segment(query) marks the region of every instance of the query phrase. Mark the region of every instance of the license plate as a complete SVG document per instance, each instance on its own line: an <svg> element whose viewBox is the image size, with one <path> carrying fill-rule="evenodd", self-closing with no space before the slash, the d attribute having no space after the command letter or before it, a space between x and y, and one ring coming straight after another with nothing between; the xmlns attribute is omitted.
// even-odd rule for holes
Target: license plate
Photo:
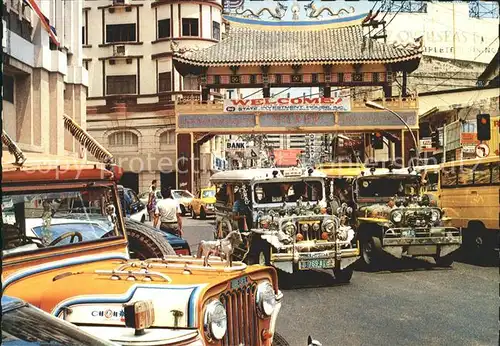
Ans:
<svg viewBox="0 0 500 346"><path fill-rule="evenodd" d="M403 230L402 233L402 237L415 237L415 230Z"/></svg>
<svg viewBox="0 0 500 346"><path fill-rule="evenodd" d="M299 270L316 269L327 268L333 268L335 265L335 261L332 257L331 259L315 259L299 261L298 266L299 266Z"/></svg>

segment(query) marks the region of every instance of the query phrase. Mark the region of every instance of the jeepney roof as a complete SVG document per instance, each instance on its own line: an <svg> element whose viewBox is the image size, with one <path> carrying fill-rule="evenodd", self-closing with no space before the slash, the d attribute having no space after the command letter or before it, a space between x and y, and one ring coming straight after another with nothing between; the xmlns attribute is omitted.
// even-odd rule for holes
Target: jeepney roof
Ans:
<svg viewBox="0 0 500 346"><path fill-rule="evenodd" d="M328 177L332 178L353 177L360 175L362 170L365 169L364 165L356 163L326 163L324 164L320 164L317 168L319 171L325 173Z"/></svg>
<svg viewBox="0 0 500 346"><path fill-rule="evenodd" d="M303 178L311 177L326 178L325 174L317 170L311 169L305 169L293 167L289 168L257 168L225 171L216 173L210 177L211 183L222 182L240 182L244 181L246 182L270 179L275 177L281 179L302 177ZM311 174L309 174L309 170L311 170Z"/></svg>
<svg viewBox="0 0 500 346"><path fill-rule="evenodd" d="M390 176L394 176L398 175L402 176L406 175L407 176L415 176L419 174L419 171L414 169L405 168L395 169L377 168L372 172L368 169L362 170L362 174L360 174L359 178L363 177L376 176L381 176L385 175Z"/></svg>
<svg viewBox="0 0 500 346"><path fill-rule="evenodd" d="M2 174L3 172L2 182L31 181L49 181L102 179L109 180L113 179L114 173L106 168L105 164L68 156L61 156L27 152L23 153L27 160L21 165L14 164L16 158L7 151L2 151Z"/></svg>

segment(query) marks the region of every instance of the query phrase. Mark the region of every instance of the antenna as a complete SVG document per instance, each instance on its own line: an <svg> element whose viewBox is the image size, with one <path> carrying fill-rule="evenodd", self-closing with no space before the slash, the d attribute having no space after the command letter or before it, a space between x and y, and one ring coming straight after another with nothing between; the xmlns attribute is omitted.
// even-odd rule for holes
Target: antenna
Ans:
<svg viewBox="0 0 500 346"><path fill-rule="evenodd" d="M2 143L6 146L7 146L9 152L13 155L14 155L16 161L14 164L21 166L22 166L26 159L23 152L22 151L6 132L6 131L2 129L2 133L1 137Z"/></svg>
<svg viewBox="0 0 500 346"><path fill-rule="evenodd" d="M113 155L109 152L101 145L89 134L76 123L75 121L65 114L64 115L64 126L78 141L82 145L99 160L109 166L114 163L114 159Z"/></svg>

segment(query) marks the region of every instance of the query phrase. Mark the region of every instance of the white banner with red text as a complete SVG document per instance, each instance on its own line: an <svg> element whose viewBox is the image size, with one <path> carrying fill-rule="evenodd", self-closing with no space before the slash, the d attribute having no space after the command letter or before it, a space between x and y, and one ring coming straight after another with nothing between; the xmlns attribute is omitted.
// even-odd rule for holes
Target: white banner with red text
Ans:
<svg viewBox="0 0 500 346"><path fill-rule="evenodd" d="M351 103L349 95L344 97L316 97L284 98L268 99L270 98L248 99L224 99L224 112L347 112L351 111Z"/></svg>

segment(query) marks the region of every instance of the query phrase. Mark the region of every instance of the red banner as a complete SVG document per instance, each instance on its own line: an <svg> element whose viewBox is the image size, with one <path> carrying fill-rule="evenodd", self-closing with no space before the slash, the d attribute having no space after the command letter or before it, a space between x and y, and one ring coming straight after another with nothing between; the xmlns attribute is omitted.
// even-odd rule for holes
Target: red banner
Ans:
<svg viewBox="0 0 500 346"><path fill-rule="evenodd" d="M275 162L276 166L283 167L296 166L298 157L302 151L301 149L276 149L274 150Z"/></svg>

